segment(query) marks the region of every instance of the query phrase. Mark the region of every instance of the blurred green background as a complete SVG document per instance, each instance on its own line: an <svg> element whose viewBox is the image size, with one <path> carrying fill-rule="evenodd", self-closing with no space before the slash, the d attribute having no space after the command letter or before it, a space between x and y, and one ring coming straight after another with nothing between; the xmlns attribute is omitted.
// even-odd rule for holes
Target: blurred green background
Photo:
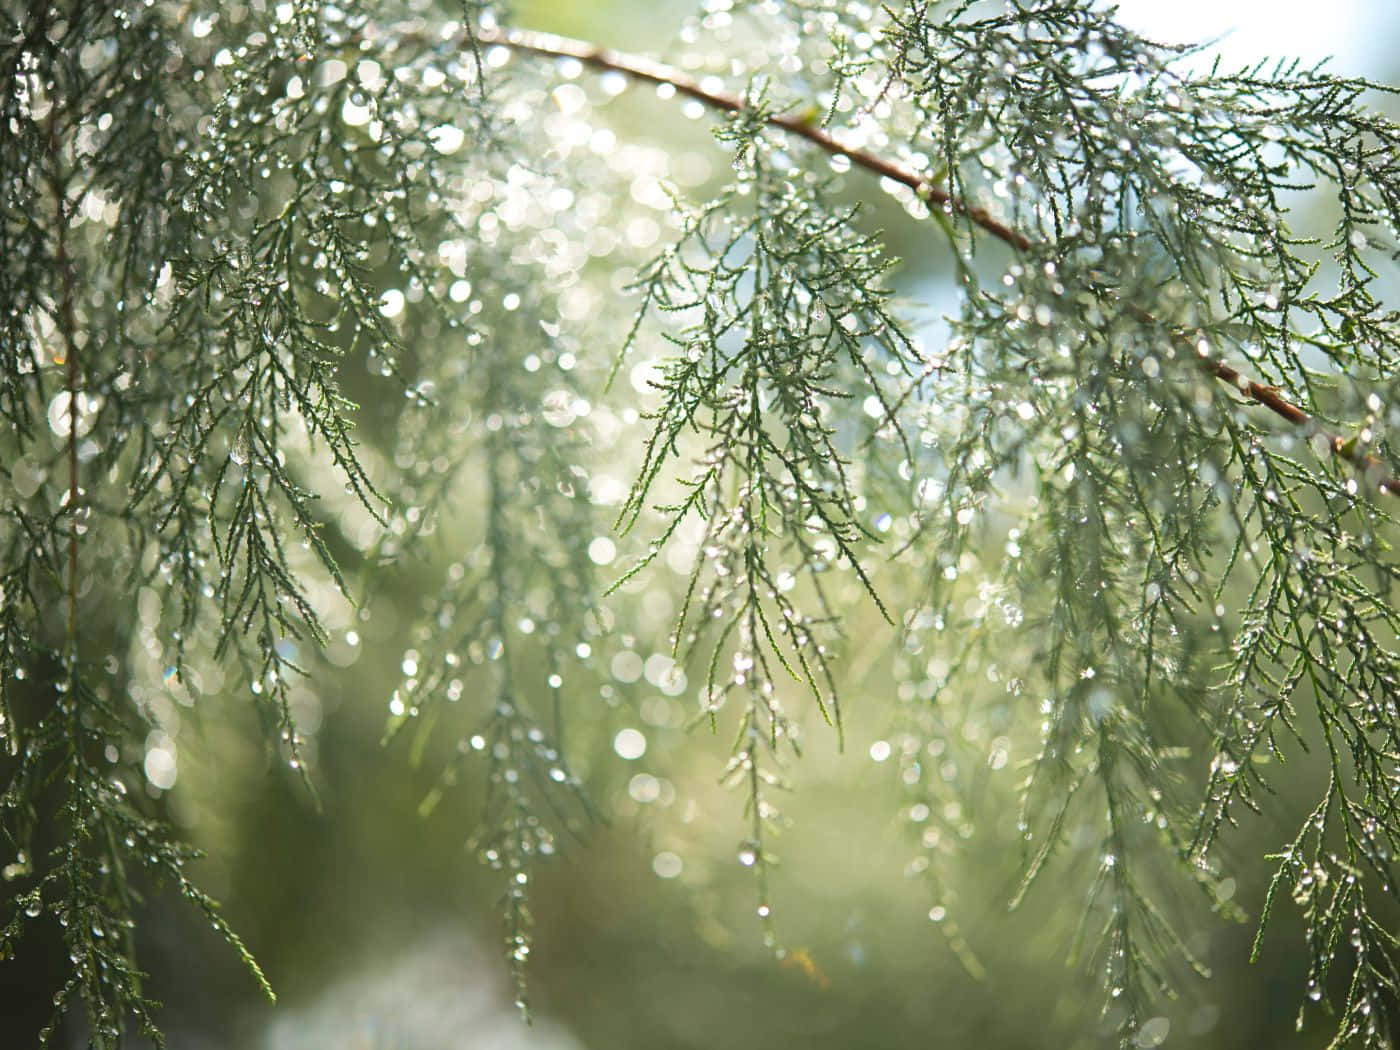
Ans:
<svg viewBox="0 0 1400 1050"><path fill-rule="evenodd" d="M437 776L431 760L415 768L402 744L380 747L386 702L396 685L405 627L390 611L359 624L360 646L334 648L300 714L315 743L314 777L324 809L265 750L246 704L206 696L185 715L173 816L208 855L198 874L266 970L282 1001L269 1007L232 955L190 910L163 895L149 899L140 937L174 1050L486 1050L521 1047L654 1048L997 1047L1110 1045L1114 1017L1101 1018L1097 984L1065 960L1094 857L1067 852L1014 914L1005 905L1016 884L1015 789L1035 715L1007 707L986 717L1005 723L1011 761L964 771L975 813L942 812L942 825L976 824L941 883L932 879L905 783L892 673L895 640L872 614L852 631L846 750L810 719L807 757L788 771L794 786L773 889L775 924L788 955L780 961L763 943L751 879L734 854L744 833L740 796L716 785L728 741L683 728L681 705L646 675L616 687L608 705L587 685L565 698L573 722L597 722L582 738L590 789L613 815L536 872L532 895L537 934L529 972L535 1026L517 1019L500 946L499 876L480 867L466 844L481 807L471 776L426 819L417 810ZM1253 925L1228 923L1188 904L1179 913L1190 942L1215 971L1210 981L1186 979L1179 1001L1161 1004L1167 1044L1218 1048L1323 1045L1329 1028L1314 1017L1301 1035L1293 1027L1304 978L1297 924L1281 910L1260 963L1247 964ZM1121 6L1124 20L1158 37L1199 38L1240 26L1225 44L1229 58L1291 50L1312 61L1333 52L1338 70L1400 82L1400 6L1392 0L1361 0L1345 5L1135 0ZM520 24L664 55L691 6L672 0L536 0L518 5ZM1236 901L1256 917L1269 871L1256 860L1291 833L1290 814L1308 800L1287 792L1307 779L1304 762L1271 817L1249 821L1226 842L1225 856L1241 861ZM700 124L676 120L662 101L629 99L610 118L618 132L659 148L697 151L720 174L728 161ZM937 309L946 277L937 244L888 201L874 215L904 264L902 290ZM57 971L56 947L37 942L27 968L0 967L0 1031L31 1033L48 1010L36 991ZM646 753L629 762L613 753L613 733L627 727L646 734ZM640 589L617 599L624 619L648 620L647 596ZM664 648L665 622L634 646L643 656ZM399 586L400 609L413 606L411 578ZM657 572L648 588L680 578Z"/></svg>

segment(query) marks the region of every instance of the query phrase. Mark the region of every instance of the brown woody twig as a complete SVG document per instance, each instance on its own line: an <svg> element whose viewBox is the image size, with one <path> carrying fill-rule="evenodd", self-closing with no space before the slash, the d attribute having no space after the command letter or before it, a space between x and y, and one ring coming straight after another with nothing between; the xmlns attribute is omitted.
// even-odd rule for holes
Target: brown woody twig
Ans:
<svg viewBox="0 0 1400 1050"><path fill-rule="evenodd" d="M477 46L501 45L518 52L553 58L569 58L595 69L620 73L634 80L666 86L715 110L738 113L746 105L741 97L706 88L700 82L664 64L571 38L529 31L483 28L476 31L471 42ZM766 123L808 141L830 155L845 157L855 166L908 187L930 205L965 217L968 221L1019 252L1029 252L1036 245L1029 237L992 216L987 210L955 197L931 178L875 154L844 145L831 134L800 116L773 114ZM1325 431L1307 411L1280 395L1276 387L1254 381L1222 361L1199 352L1183 332L1172 331L1172 340L1190 353L1204 371L1226 383L1250 401L1264 407L1290 423L1322 435L1331 454L1352 464L1376 480L1380 492L1400 496L1400 480L1389 475L1381 461L1356 449L1355 443ZM1133 305L1128 310L1140 322L1156 325L1161 323L1147 311Z"/></svg>

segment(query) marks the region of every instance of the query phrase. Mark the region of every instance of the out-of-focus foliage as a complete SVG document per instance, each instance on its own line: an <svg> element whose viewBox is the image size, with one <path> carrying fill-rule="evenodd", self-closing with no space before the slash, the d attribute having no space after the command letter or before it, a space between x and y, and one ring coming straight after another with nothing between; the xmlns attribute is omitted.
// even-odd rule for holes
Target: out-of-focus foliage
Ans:
<svg viewBox="0 0 1400 1050"><path fill-rule="evenodd" d="M100 1046L213 1038L194 1004L243 994L224 964L305 997L347 923L367 958L441 954L440 909L495 916L519 1006L532 979L585 1036L616 1046L618 1017L656 1043L911 1042L1161 1043L1258 1023L1257 1041L1280 1039L1276 1015L1245 1021L1229 1000L1267 987L1312 1040L1389 1046L1398 993L1394 855L1400 835L1400 736L1394 520L1400 128L1371 108L1381 86L1283 63L1226 71L1132 34L1083 0L871 5L851 0L713 0L654 62L514 29L507 5L277 3L94 5L0 3L0 783L0 953L24 1041ZM888 246L904 245L949 293L943 319L915 305ZM199 983L174 959L205 950L171 896L234 948ZM435 1039L411 1012L326 1038ZM1102 990L1093 1007L1044 976L1068 955ZM756 882L758 936L740 921L733 874ZM392 996L354 992L368 1018L392 1009ZM326 1027L344 1008L335 995L305 1024ZM921 996L932 981L976 1010Z"/></svg>

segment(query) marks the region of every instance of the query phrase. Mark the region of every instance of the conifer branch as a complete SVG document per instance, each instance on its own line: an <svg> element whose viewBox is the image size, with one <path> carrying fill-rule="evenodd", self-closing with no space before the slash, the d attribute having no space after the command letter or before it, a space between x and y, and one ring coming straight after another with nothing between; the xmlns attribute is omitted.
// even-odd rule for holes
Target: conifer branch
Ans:
<svg viewBox="0 0 1400 1050"><path fill-rule="evenodd" d="M0 850L0 960L25 937L58 938L69 957L40 1046L87 1031L96 1050L117 1050L131 1021L160 1043L137 951L141 872L187 897L269 991L248 950L185 870L193 858L158 800L174 783L177 725L162 701L248 686L281 760L305 770L294 708L319 689L314 647L361 643L333 594L350 592L341 566L376 576L374 641L405 640L386 733L442 770L419 812L454 792L481 807L469 842L501 889L506 955L523 1009L536 870L595 816L588 754L645 752L611 731L644 679L640 718L661 736L698 700L694 722L735 728L720 782L746 797L737 862L756 879L762 932L770 944L786 764L817 711L844 737L838 693L858 684L866 728L892 694L901 728L869 753L898 774L938 930L971 973L979 970L952 914L958 890L939 870L976 828L962 806L984 787L1021 800L1025 891L1052 859L1099 862L1082 911L1083 958L1103 977L1122 1045L1157 1045L1156 1002L1196 965L1179 888L1200 887L1213 910L1243 918L1215 839L1265 804L1273 759L1314 744L1327 786L1275 866L1263 922L1284 888L1305 924L1310 1003L1345 992L1338 1037L1387 1047L1400 976L1400 942L1390 932L1400 831L1396 514L1355 480L1396 496L1400 316L1380 298L1400 216L1400 126L1365 107L1369 82L1281 64L1230 75L1184 71L1184 49L1144 41L1092 0L870 6L845 0L730 0L707 5L681 39L712 38L733 64L669 55L676 67L587 42L497 26L494 0L468 0L446 25L425 9L314 1L232 7L197 20L162 0L131 10L52 0L0 14L0 179L8 188L0 251ZM934 354L898 313L882 236L866 231L852 167L945 238L961 299ZM732 179L674 142L626 143L606 101L626 84L710 117ZM616 365L635 347L634 404L591 404L625 269L641 297ZM1293 233L1294 195L1309 180L1335 190L1341 214L1329 239ZM627 569L599 514L657 536ZM873 635L844 608L865 593L898 631ZM627 797L668 806L658 777L636 774ZM597 572L617 563L617 605L598 605ZM645 591L625 585L662 563L678 578ZM901 563L878 571L866 553L885 541ZM1298 439L1273 437L1254 404L1286 422ZM693 204L667 178L710 196ZM646 762L673 763L668 740Z"/></svg>
<svg viewBox="0 0 1400 1050"><path fill-rule="evenodd" d="M676 93L722 112L737 113L746 107L740 96L708 88L679 70L646 58L610 49L585 41L539 32L492 27L478 29L468 42L473 49L496 45L540 57L572 59L597 70L620 73L632 79L673 88ZM934 178L867 151L849 147L803 115L774 113L764 116L768 125L804 139L829 155L844 157L855 166L913 190L920 199L948 214L957 214L1018 252L1027 253L1037 244L1022 232L998 220L987 210L953 195ZM1353 442L1320 428L1312 415L1280 394L1275 386L1262 384L1201 350L1183 332L1173 331L1173 342L1197 359L1202 370L1230 386L1241 395L1292 424L1321 436L1330 454L1351 463L1369 477L1376 478L1381 493L1400 496L1400 479L1387 474L1381 461L1358 450ZM1152 314L1131 303L1126 311L1141 323L1154 326L1160 323Z"/></svg>

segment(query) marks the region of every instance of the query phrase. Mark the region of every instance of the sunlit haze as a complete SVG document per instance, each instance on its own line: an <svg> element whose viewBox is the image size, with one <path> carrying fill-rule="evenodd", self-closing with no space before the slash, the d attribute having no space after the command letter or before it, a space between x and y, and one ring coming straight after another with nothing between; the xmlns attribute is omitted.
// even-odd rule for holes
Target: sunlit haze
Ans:
<svg viewBox="0 0 1400 1050"><path fill-rule="evenodd" d="M1396 39L1392 32L1371 32L1365 27L1379 18L1394 29L1394 16L1389 0L1330 0L1325 4L1301 0L1124 0L1118 5L1120 21L1152 38L1165 42L1195 42L1218 39L1213 51L1219 53L1227 65L1250 63L1262 57L1296 57L1310 63L1331 57L1338 72L1364 72L1386 60L1385 43Z"/></svg>

